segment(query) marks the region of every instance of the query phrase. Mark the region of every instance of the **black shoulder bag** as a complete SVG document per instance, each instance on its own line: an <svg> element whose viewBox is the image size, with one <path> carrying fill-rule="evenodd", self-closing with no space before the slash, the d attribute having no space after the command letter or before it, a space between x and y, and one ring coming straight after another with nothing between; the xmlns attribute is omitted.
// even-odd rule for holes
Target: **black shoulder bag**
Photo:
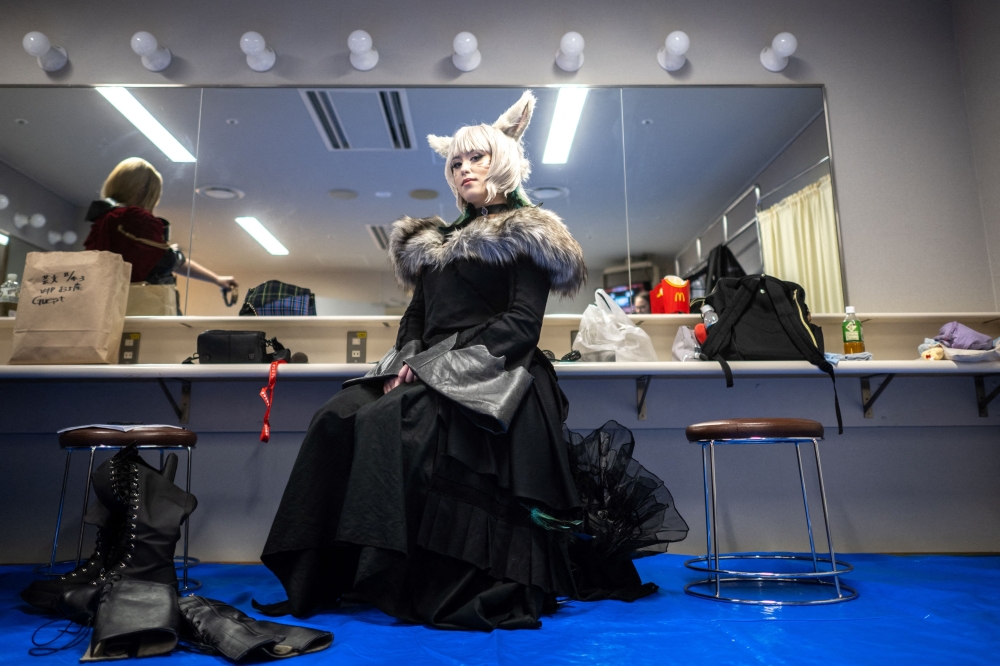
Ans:
<svg viewBox="0 0 1000 666"><path fill-rule="evenodd" d="M719 361L725 374L727 387L733 387L732 372L727 360L807 360L829 375L834 383L835 408L838 424L838 433L843 434L842 418L836 388L834 369L824 356L822 329L808 321L809 311L805 303L805 291L800 285L764 275L752 275L741 278L722 278L704 301L719 314L719 321L708 329L708 336L702 348L702 359Z"/></svg>
<svg viewBox="0 0 1000 666"><path fill-rule="evenodd" d="M275 338L267 339L265 333L260 331L241 331L209 330L198 335L197 342L197 354L183 362L189 363L196 358L202 364L237 363L270 363L277 360L290 361L291 353ZM273 349L273 354L266 351L269 346Z"/></svg>

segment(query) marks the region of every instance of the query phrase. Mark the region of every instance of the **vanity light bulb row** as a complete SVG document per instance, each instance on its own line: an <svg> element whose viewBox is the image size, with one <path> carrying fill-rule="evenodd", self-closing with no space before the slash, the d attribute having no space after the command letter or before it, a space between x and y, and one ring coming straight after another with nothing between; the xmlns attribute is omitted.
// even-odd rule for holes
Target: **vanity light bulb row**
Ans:
<svg viewBox="0 0 1000 666"><path fill-rule="evenodd" d="M63 68L69 61L65 48L52 45L48 37L41 32L33 31L24 36L22 44L27 53L37 58L39 66L47 72L54 72ZM142 30L133 35L130 42L132 50L141 57L143 66L150 71L159 72L168 67L172 59L171 52L159 43L151 33ZM248 65L253 71L262 72L270 70L276 62L276 54L259 32L249 31L241 36L239 44ZM691 41L687 33L677 30L668 34L663 45L657 53L657 61L662 69L671 73L682 69L686 63ZM760 53L760 63L771 72L780 72L787 66L789 57L797 50L797 40L791 32L781 32ZM347 41L352 66L359 71L369 71L377 65L379 56L370 34L362 29L350 33ZM452 63L461 72L471 72L481 64L482 57L476 36L472 32L464 31L457 34L453 41ZM572 73L578 71L584 63L585 40L580 33L573 31L563 34L554 61L561 70Z"/></svg>

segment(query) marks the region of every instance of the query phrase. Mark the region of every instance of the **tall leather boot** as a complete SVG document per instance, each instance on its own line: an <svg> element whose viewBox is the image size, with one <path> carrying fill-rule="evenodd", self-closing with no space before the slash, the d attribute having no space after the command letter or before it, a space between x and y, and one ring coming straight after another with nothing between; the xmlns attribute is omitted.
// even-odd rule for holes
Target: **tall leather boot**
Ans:
<svg viewBox="0 0 1000 666"><path fill-rule="evenodd" d="M99 661L166 654L172 651L177 645L180 618L176 588L166 584L137 580L115 573L100 584L96 599L96 608L94 614L94 628L89 647L80 662Z"/></svg>
<svg viewBox="0 0 1000 666"><path fill-rule="evenodd" d="M85 561L72 571L57 578L33 581L20 595L23 600L33 606L48 613L65 612L75 608L78 604L67 605L59 600L63 595L70 591L99 579L113 565L119 562L124 554L122 550L122 538L126 517L126 506L116 498L109 506L104 500L115 493L115 488L120 487L121 494L127 494L127 489L120 480L127 476L127 467L131 462L149 467L133 447L127 447L105 462L93 474L93 485L99 501L90 503L85 519L86 523L98 526L95 550ZM172 482L177 468L177 455L171 452L158 474ZM84 596L89 598L94 593L90 590Z"/></svg>
<svg viewBox="0 0 1000 666"><path fill-rule="evenodd" d="M248 657L258 661L261 657L284 658L315 652L328 648L333 643L333 633L304 627L256 620L238 609L219 601L196 596L186 596L179 600L180 611L183 618L182 633L186 640L211 649L233 661L240 661Z"/></svg>

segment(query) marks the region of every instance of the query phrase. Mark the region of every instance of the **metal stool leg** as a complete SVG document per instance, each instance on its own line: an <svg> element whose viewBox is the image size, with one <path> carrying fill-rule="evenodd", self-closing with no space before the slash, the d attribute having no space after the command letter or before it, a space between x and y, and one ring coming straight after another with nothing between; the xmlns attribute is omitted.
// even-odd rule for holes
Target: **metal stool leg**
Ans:
<svg viewBox="0 0 1000 666"><path fill-rule="evenodd" d="M48 573L50 574L54 573L54 567L56 562L58 542L68 483L68 479L71 466L72 449L67 448L67 455L57 517Z"/></svg>
<svg viewBox="0 0 1000 666"><path fill-rule="evenodd" d="M86 480L82 514L81 517L76 558L76 566L79 567L82 554L82 550L85 526L85 521L88 508L94 459L96 448L92 446L90 449L89 463Z"/></svg>
<svg viewBox="0 0 1000 666"><path fill-rule="evenodd" d="M714 439L709 444L709 454L711 466L712 523L712 536L714 552L715 570L720 569L719 558L719 542L717 530L718 523L717 512L717 492ZM716 593L716 597L721 596L721 574L715 573Z"/></svg>
<svg viewBox="0 0 1000 666"><path fill-rule="evenodd" d="M814 567L814 571L818 572L818 563L811 520L806 488L804 478L800 445L796 441L795 448L797 458L799 475L804 506L811 553Z"/></svg>
<svg viewBox="0 0 1000 666"><path fill-rule="evenodd" d="M704 490L706 533L706 563L711 569L712 557L711 559L713 545L712 532L710 489L709 475L708 448L707 443L702 443L703 482Z"/></svg>
<svg viewBox="0 0 1000 666"><path fill-rule="evenodd" d="M185 520L184 529L184 536L183 555L184 559L183 572L183 585L182 589L186 590L188 588L189 550L189 530L190 516ZM191 487L192 461L192 448L187 446L186 490L190 495Z"/></svg>
<svg viewBox="0 0 1000 666"><path fill-rule="evenodd" d="M837 569L837 563L833 546L832 541L826 496L821 464L819 449L817 440L813 438L814 455L815 453L818 480L822 503L828 546L830 555L831 571L836 573ZM838 597L842 596L840 581L839 576L835 575L833 577L837 592Z"/></svg>

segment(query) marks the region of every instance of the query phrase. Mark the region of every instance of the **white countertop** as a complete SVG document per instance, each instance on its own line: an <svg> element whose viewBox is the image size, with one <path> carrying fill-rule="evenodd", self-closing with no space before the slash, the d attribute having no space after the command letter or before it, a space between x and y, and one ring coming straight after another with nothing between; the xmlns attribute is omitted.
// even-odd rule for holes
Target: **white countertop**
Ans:
<svg viewBox="0 0 1000 666"><path fill-rule="evenodd" d="M0 366L0 380L148 380L153 379L214 380L267 379L269 364L217 364L203 365L189 364L87 365L14 365ZM555 368L560 379L627 378L647 375L663 377L690 378L724 377L721 365L710 362L595 363L556 363ZM920 376L962 376L1000 374L1000 362L958 363L951 361L842 361L834 370L839 377L857 377L885 374ZM735 361L730 363L734 377L812 377L827 378L826 374L806 361ZM317 364L283 364L277 372L281 378L306 380L345 379L362 376L375 364Z"/></svg>

